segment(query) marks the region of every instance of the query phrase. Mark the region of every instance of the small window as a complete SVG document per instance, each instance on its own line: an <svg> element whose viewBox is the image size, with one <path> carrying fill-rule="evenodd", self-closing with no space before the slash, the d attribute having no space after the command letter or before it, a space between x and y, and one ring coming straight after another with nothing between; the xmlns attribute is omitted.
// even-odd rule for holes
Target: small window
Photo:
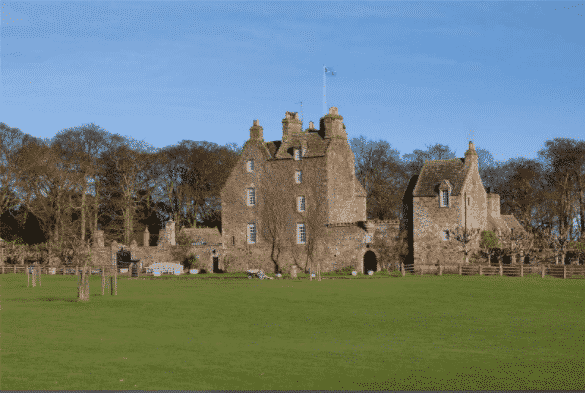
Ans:
<svg viewBox="0 0 585 393"><path fill-rule="evenodd" d="M306 239L305 224L297 224L297 244L304 244L306 243Z"/></svg>
<svg viewBox="0 0 585 393"><path fill-rule="evenodd" d="M254 206L255 204L255 189L253 188L248 188L247 193L248 193L247 198L248 206Z"/></svg>
<svg viewBox="0 0 585 393"><path fill-rule="evenodd" d="M448 241L449 239L449 230L444 230L443 233L443 239L444 241Z"/></svg>
<svg viewBox="0 0 585 393"><path fill-rule="evenodd" d="M235 245L235 236L232 236L232 245Z"/></svg>
<svg viewBox="0 0 585 393"><path fill-rule="evenodd" d="M299 196L298 199L298 205L297 203L298 211L300 212L304 212L305 210L305 197L303 196Z"/></svg>
<svg viewBox="0 0 585 393"><path fill-rule="evenodd" d="M256 225L254 224L248 224L248 229L247 233L248 241L249 244L255 244L256 242Z"/></svg>
<svg viewBox="0 0 585 393"><path fill-rule="evenodd" d="M468 207L470 204L470 197L467 198L468 203Z"/></svg>
<svg viewBox="0 0 585 393"><path fill-rule="evenodd" d="M514 233L514 229L512 227L511 229L511 235L515 234Z"/></svg>
<svg viewBox="0 0 585 393"><path fill-rule="evenodd" d="M301 158L301 153L299 149L296 148L293 150L294 154L294 160L300 160Z"/></svg>
<svg viewBox="0 0 585 393"><path fill-rule="evenodd" d="M254 170L254 161L252 160L248 160L247 163L247 171L249 172L253 172Z"/></svg>
<svg viewBox="0 0 585 393"><path fill-rule="evenodd" d="M302 171L296 171L296 183L302 183Z"/></svg>
<svg viewBox="0 0 585 393"><path fill-rule="evenodd" d="M441 206L446 207L450 206L449 205L449 191L447 190L442 190L441 192L442 196L441 201Z"/></svg>

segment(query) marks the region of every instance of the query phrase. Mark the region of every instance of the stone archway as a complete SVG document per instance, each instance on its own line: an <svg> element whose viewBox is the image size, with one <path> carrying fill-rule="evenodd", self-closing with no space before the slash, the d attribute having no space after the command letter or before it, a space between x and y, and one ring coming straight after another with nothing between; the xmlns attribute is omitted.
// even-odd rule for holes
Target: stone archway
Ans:
<svg viewBox="0 0 585 393"><path fill-rule="evenodd" d="M378 257L375 252L371 250L368 250L364 253L363 258L363 268L362 270L363 274L367 274L368 271L371 270L375 272L378 270Z"/></svg>

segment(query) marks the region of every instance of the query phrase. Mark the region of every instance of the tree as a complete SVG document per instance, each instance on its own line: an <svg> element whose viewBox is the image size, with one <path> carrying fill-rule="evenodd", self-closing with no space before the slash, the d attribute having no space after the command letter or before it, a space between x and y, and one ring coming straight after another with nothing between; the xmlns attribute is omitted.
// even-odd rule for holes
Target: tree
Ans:
<svg viewBox="0 0 585 393"><path fill-rule="evenodd" d="M325 218L322 207L325 201L323 197L324 191L320 186L325 183L317 179L313 179L312 183L310 187L312 191L310 195L311 199L306 202L304 218L306 233L306 240L305 244L306 248L307 264L310 262L310 270L312 274L316 253L319 247L325 238L326 234ZM317 259L317 279L321 282L321 254ZM312 280L312 275L310 273L310 280Z"/></svg>
<svg viewBox="0 0 585 393"><path fill-rule="evenodd" d="M465 263L469 265L469 252L470 254L469 244L476 241L479 237L480 233L480 229L472 229L465 227L458 226L449 230L449 236L450 240L458 242L465 256Z"/></svg>
<svg viewBox="0 0 585 393"><path fill-rule="evenodd" d="M287 224L288 212L283 207L283 201L289 200L286 190L281 180L275 172L271 171L267 168L263 177L260 191L261 209L261 231L264 240L270 244L271 250L271 259L274 265L274 273L280 273L281 269L279 261L284 246L287 233Z"/></svg>
<svg viewBox="0 0 585 393"><path fill-rule="evenodd" d="M481 231L481 237L480 248L484 249L488 256L488 263L491 263L491 257L494 250L501 248L501 244L498 238L494 232L490 231Z"/></svg>

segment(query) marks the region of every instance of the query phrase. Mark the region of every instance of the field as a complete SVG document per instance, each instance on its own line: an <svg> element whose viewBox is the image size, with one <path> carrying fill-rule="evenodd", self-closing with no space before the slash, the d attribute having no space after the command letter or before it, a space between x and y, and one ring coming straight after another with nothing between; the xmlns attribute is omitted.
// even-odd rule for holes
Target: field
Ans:
<svg viewBox="0 0 585 393"><path fill-rule="evenodd" d="M118 277L118 296L101 295L100 276L91 276L89 303L76 302L77 276L42 276L42 286L28 289L25 274L1 274L1 345L0 390L165 390L228 390L233 389L276 390L291 389L332 390L422 390L585 389L583 305L585 282L528 275L524 278L446 275L312 281L305 280L190 279L186 276L137 279Z"/></svg>

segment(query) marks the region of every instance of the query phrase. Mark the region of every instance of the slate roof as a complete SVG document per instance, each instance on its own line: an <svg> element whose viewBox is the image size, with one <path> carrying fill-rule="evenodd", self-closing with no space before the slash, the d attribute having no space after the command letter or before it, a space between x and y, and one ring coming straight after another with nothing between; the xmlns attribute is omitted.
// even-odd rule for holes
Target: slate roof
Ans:
<svg viewBox="0 0 585 393"><path fill-rule="evenodd" d="M453 188L450 195L456 196L460 194L466 176L470 169L470 164L465 164L465 158L458 158L447 160L432 160L426 161L422 169L413 192L413 197L435 197L438 193L438 187L442 180L448 180Z"/></svg>
<svg viewBox="0 0 585 393"><path fill-rule="evenodd" d="M185 233L192 239L192 243L209 244L221 244L222 242L221 235L218 228L182 228L179 233Z"/></svg>
<svg viewBox="0 0 585 393"><path fill-rule="evenodd" d="M318 132L306 132L301 134L301 138L297 137L292 138L287 144L283 145L283 142L279 140L265 143L267 148L270 153L271 158L275 158L280 149L287 149L294 146L301 146L301 140L304 139L307 144L307 150L305 153L304 157L315 157L324 156L328 145L329 145L330 141L322 138ZM289 153L286 153L288 158L293 156Z"/></svg>

